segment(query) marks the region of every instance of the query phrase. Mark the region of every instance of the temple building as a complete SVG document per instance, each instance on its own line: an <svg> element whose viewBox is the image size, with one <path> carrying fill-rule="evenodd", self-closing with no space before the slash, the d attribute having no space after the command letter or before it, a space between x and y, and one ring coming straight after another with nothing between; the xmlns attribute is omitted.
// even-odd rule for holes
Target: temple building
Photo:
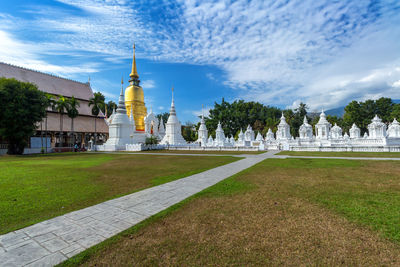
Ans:
<svg viewBox="0 0 400 267"><path fill-rule="evenodd" d="M145 130L145 122L144 120L147 115L147 110L145 106L144 97L144 93L142 88L140 85L139 75L138 75L135 56L135 44L133 50L133 56L132 69L130 75L130 79L129 81L130 85L126 88L125 93L125 102L127 115L130 116L132 110L133 110L133 114L136 126L136 130L144 132Z"/></svg>
<svg viewBox="0 0 400 267"><path fill-rule="evenodd" d="M95 131L95 119L96 121L96 129L98 142L106 140L108 135L108 128L104 120L104 116L101 112L97 117L91 114L91 107L88 107L89 99L93 97L93 92L89 81L85 83L59 77L53 75L0 62L0 77L11 78L24 82L29 82L37 85L39 90L54 96L56 98L60 96L67 98L75 97L79 102L80 106L78 107L79 115L74 120L75 141L80 145L88 146L89 140L93 139ZM59 146L64 147L72 145L71 124L71 120L66 113L63 113L62 125L60 125L60 113L49 108L47 111L47 118L37 125L37 130L35 135L29 139L29 146L24 150L35 152L40 151L41 147L53 148ZM2 148L6 148L5 144Z"/></svg>

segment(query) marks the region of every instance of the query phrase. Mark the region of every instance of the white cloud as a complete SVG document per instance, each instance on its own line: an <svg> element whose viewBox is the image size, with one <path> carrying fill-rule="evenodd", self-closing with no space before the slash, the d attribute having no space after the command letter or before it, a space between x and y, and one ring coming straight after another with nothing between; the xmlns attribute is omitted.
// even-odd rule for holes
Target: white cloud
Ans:
<svg viewBox="0 0 400 267"><path fill-rule="evenodd" d="M205 117L208 117L209 115L210 108L205 108L201 110L197 110L191 111L189 112L197 118L200 116L202 116L203 113Z"/></svg>
<svg viewBox="0 0 400 267"><path fill-rule="evenodd" d="M396 81L392 84L392 87L400 87L400 80Z"/></svg>
<svg viewBox="0 0 400 267"><path fill-rule="evenodd" d="M295 0L285 1L239 0L230 4L224 1L195 0L159 1L155 4L150 4L146 1L135 2L119 0L57 0L83 11L73 14L66 11L36 12L34 21L28 21L32 29L45 31L47 35L46 47L53 51L87 51L101 53L111 61L131 57L131 44L135 41L137 45L137 57L170 62L183 62L193 64L207 64L220 67L226 74L224 83L234 89L232 97L259 101L272 105L290 105L302 101L314 108L327 107L342 104L349 100L381 96L400 97L398 90L400 54L398 47L400 30L396 25L400 24L400 4L397 0L383 3L370 3L366 1L331 1ZM154 88L154 81L149 80L142 83L144 88ZM56 66L46 66L53 71L63 71ZM95 67L88 65L86 71L94 71ZM62 69L73 73L79 69ZM4 19L10 28L10 17ZM18 20L19 27L23 27L24 21ZM34 67L44 67L31 62ZM206 75L210 80L216 77ZM161 12L163 16L153 16Z"/></svg>
<svg viewBox="0 0 400 267"><path fill-rule="evenodd" d="M17 39L7 32L0 30L0 50L6 53L0 53L0 61L19 66L44 72L46 72L63 76L73 74L92 73L97 71L97 64L83 64L80 66L74 66L58 65L49 63L41 59L38 55L38 50L40 50L39 45L23 42Z"/></svg>
<svg viewBox="0 0 400 267"><path fill-rule="evenodd" d="M145 80L141 82L141 87L147 89L155 88L155 81L153 80Z"/></svg>

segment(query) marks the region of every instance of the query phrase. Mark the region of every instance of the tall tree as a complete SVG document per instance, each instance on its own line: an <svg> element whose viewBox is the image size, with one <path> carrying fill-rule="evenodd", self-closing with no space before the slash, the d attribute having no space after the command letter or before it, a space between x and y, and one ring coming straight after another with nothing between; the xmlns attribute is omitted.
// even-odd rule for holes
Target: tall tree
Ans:
<svg viewBox="0 0 400 267"><path fill-rule="evenodd" d="M105 114L105 108L106 104L104 103L106 103L105 96L100 92L95 92L94 95L94 97L98 99L102 104L103 105L99 106L100 109L103 114ZM108 109L108 106L107 107Z"/></svg>
<svg viewBox="0 0 400 267"><path fill-rule="evenodd" d="M94 117L95 134L94 137L94 146L96 152L97 133L97 128L96 124L97 118L100 112L100 111L104 105L104 96L100 93L94 93L94 97L89 99L89 104L88 102L89 107L92 107L91 112Z"/></svg>
<svg viewBox="0 0 400 267"><path fill-rule="evenodd" d="M74 124L74 120L79 114L79 112L77 108L80 107L80 104L78 100L73 96L69 99L68 100L69 104L67 108L67 114L70 119L71 117L71 128L72 142L72 146L76 145L75 144L75 139Z"/></svg>
<svg viewBox="0 0 400 267"><path fill-rule="evenodd" d="M69 103L68 99L63 96L60 95L55 101L55 109L58 113L59 111L60 119L60 127L59 142L59 146L60 148L63 144L63 137L62 139L63 131L63 115L65 112L69 107Z"/></svg>
<svg viewBox="0 0 400 267"><path fill-rule="evenodd" d="M345 108L345 113L343 119L344 128L349 129L354 122L361 130L361 135L367 131L368 124L370 124L374 116L377 115L385 122L387 123L390 121L391 115L394 105L390 98L381 98L377 100L367 100L364 102L351 101Z"/></svg>
<svg viewBox="0 0 400 267"><path fill-rule="evenodd" d="M109 102L105 105L106 109L107 112L104 112L104 114L106 114L109 118L110 114L114 111L113 110L117 108L117 104L113 101L109 100L111 101L107 101Z"/></svg>
<svg viewBox="0 0 400 267"><path fill-rule="evenodd" d="M165 113L158 114L156 115L157 119L161 122L161 119L163 123L166 124L169 116L169 113L167 112L163 112Z"/></svg>
<svg viewBox="0 0 400 267"><path fill-rule="evenodd" d="M37 86L33 84L18 81L15 79L0 78L0 105L2 108L2 112L0 112L0 135L8 144L8 154L22 154L27 143L28 138L33 135L39 122L46 116L47 99L44 93L38 90Z"/></svg>
<svg viewBox="0 0 400 267"><path fill-rule="evenodd" d="M291 129L291 135L295 137L300 135L299 134L299 129L300 127L303 123L304 118L307 114L307 109L308 109L307 105L301 102L299 105L299 107L294 110L294 112L291 110L287 110L285 116L288 120L289 125L290 123Z"/></svg>
<svg viewBox="0 0 400 267"><path fill-rule="evenodd" d="M241 129L245 130L248 126L257 127L257 131L263 131L265 126L264 123L269 118L279 118L281 114L281 110L277 108L266 106L257 102L246 102L243 100L235 101L230 103L222 99L221 103L215 103L214 108L210 109L208 118L205 119L206 125L211 135L215 136L215 130L220 120L224 133L228 136L232 135L235 136ZM261 122L256 124L257 120Z"/></svg>
<svg viewBox="0 0 400 267"><path fill-rule="evenodd" d="M391 116L390 121L391 121L396 118L399 122L400 120L400 104L394 104L393 109L391 113Z"/></svg>

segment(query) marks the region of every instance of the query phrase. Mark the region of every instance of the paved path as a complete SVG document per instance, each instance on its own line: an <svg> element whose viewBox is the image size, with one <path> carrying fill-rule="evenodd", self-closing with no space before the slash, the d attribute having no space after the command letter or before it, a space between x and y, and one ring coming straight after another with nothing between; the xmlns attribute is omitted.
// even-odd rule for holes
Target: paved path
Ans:
<svg viewBox="0 0 400 267"><path fill-rule="evenodd" d="M268 152L263 154L253 155L248 155L243 159L197 174L115 199L93 206L66 214L4 235L0 235L0 266L53 266L110 237L133 226L151 216L223 180L267 158L273 157L276 152ZM237 155L242 157L245 155Z"/></svg>

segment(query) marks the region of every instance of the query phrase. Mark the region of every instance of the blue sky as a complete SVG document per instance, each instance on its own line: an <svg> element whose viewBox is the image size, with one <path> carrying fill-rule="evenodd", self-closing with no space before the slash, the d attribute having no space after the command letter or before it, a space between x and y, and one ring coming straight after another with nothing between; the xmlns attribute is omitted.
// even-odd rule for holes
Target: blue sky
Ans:
<svg viewBox="0 0 400 267"><path fill-rule="evenodd" d="M320 0L234 1L180 0L173 1L83 0L34 1L22 0L5 1L0 1L0 61L50 73L84 82L90 77L93 89L104 93L108 99L116 101L119 93L121 76L127 81L131 66L132 44L136 43L138 69L148 109L152 108L155 113L168 111L172 86L174 86L177 111L180 120L196 122L202 106L211 107L223 97L230 102L236 99L252 100L279 107L296 107L301 101L307 103L313 111L341 106L352 100L362 100L384 96L400 100L400 1L344 1Z"/></svg>

